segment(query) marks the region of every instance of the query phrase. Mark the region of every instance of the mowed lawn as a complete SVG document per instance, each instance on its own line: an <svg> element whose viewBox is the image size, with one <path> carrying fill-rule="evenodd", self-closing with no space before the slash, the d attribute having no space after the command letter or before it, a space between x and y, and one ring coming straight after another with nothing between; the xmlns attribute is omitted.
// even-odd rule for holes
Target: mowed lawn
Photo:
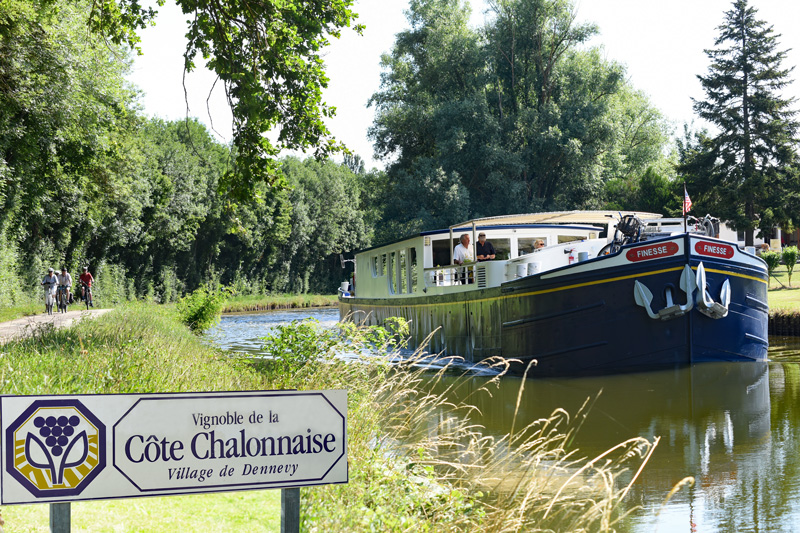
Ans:
<svg viewBox="0 0 800 533"><path fill-rule="evenodd" d="M773 274L769 283L768 299L770 310L783 309L800 311L800 268L796 267L793 271L791 285L786 267L782 264Z"/></svg>

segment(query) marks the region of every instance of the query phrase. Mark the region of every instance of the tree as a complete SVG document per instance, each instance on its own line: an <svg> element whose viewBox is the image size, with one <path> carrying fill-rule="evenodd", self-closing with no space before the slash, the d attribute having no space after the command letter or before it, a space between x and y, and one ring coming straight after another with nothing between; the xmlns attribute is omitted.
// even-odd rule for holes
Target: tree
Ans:
<svg viewBox="0 0 800 533"><path fill-rule="evenodd" d="M772 278L776 269L780 266L781 254L777 252L768 250L761 253L761 258L766 262L768 270L768 287L770 286Z"/></svg>
<svg viewBox="0 0 800 533"><path fill-rule="evenodd" d="M322 91L328 85L321 50L329 44L328 36L339 37L341 28L349 27L357 16L351 8L355 0L327 0L323 2L309 2L301 0L222 0L211 2L200 0L175 0L185 14L190 15L187 47L184 54L184 71L193 71L198 54L207 60L207 65L223 82L234 119L233 143L237 152L234 166L226 175L222 185L241 199L255 192L254 185L259 182L273 183L278 177L277 157L281 150L314 149L316 157L323 158L342 148L332 137L323 119L335 115L335 109L322 102ZM155 9L142 7L139 0L122 0L110 1L92 0L89 27L116 42L135 46L138 41L137 30L152 22L156 15ZM266 135L276 129L278 138L274 143ZM357 25L353 28L360 33L363 27Z"/></svg>
<svg viewBox="0 0 800 533"><path fill-rule="evenodd" d="M493 0L489 4L494 16L481 31L469 27L469 4L463 0L413 0L408 10L409 29L398 34L392 53L383 56L382 87L369 100L376 108L376 119L370 131L378 157L394 158L387 170L386 207L381 229L394 228L395 235L439 227L481 216L574 208L601 208L605 181L616 177L638 175L662 158L667 137L663 119L644 97L625 84L623 67L604 59L601 51L583 46L596 31L594 25L576 23L572 2L565 0Z"/></svg>
<svg viewBox="0 0 800 533"><path fill-rule="evenodd" d="M787 269L788 275L788 279L789 287L791 287L791 281L793 270L796 264L798 257L799 252L797 246L787 246L782 250L781 257Z"/></svg>
<svg viewBox="0 0 800 533"><path fill-rule="evenodd" d="M800 181L791 178L795 171L798 124L792 106L795 100L781 96L781 92L790 81L790 70L781 67L787 52L778 50L777 36L765 22L758 19L756 9L748 6L747 0L735 0L731 9L726 13L713 49L705 51L711 62L708 73L698 77L706 95L704 100L695 100L694 109L699 116L714 125L719 131L715 134L703 133L697 136L695 144L684 148L679 171L685 179L693 198L698 198L706 208L745 232L745 244L752 247L755 228L768 233L773 225L796 219L800 211L797 201L800 190Z"/></svg>
<svg viewBox="0 0 800 533"><path fill-rule="evenodd" d="M283 171L290 188L289 196L292 206L290 238L287 243L277 252L276 278L283 273L283 279L275 279L272 284L278 289L301 293L312 291L333 292L345 277L340 264L339 254L358 250L369 245L368 234L359 205L359 178L346 166L327 161L322 162L311 159L301 160L290 157L282 161Z"/></svg>
<svg viewBox="0 0 800 533"><path fill-rule="evenodd" d="M21 244L22 262L30 265L33 259L71 264L76 261L96 258L87 256L87 250L102 250L104 243L96 238L106 229L125 230L135 228L137 195L136 155L130 139L140 121L132 110L134 93L123 81L127 66L126 55L105 43L97 36L86 36L84 6L69 3L57 6L49 2L38 4L15 0L8 0L0 10L0 208L0 228L9 228L5 236Z"/></svg>

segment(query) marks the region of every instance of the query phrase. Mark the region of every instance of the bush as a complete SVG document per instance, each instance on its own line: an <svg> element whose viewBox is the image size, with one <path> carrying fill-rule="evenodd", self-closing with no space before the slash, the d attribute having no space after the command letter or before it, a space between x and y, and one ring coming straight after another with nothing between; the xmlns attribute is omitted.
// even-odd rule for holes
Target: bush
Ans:
<svg viewBox="0 0 800 533"><path fill-rule="evenodd" d="M780 254L776 252L772 251L765 251L761 253L761 258L767 263L768 271L768 287L772 277L775 270L779 267L781 258Z"/></svg>
<svg viewBox="0 0 800 533"><path fill-rule="evenodd" d="M783 249L782 254L782 258L785 265L787 269L788 273L789 286L791 287L791 281L793 269L797 261L798 257L798 248L795 246L788 246Z"/></svg>
<svg viewBox="0 0 800 533"><path fill-rule="evenodd" d="M223 307L231 291L224 287L212 288L204 284L192 293L180 299L176 305L179 315L184 323L194 332L200 333L212 327L218 322Z"/></svg>

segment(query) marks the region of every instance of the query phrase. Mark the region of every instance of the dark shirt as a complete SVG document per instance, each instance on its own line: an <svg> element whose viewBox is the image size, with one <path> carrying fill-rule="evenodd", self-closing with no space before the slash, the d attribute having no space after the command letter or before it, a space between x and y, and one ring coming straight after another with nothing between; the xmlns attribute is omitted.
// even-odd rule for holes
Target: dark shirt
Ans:
<svg viewBox="0 0 800 533"><path fill-rule="evenodd" d="M492 244L488 240L482 245L479 240L476 244L476 255L479 256L495 255L496 253L494 248ZM486 259L482 259L485 261Z"/></svg>

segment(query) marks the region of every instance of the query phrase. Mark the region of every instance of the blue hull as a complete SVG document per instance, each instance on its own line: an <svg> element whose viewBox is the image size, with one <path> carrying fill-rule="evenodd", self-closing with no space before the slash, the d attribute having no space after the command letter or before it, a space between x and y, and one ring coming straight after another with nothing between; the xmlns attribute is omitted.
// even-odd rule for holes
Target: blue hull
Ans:
<svg viewBox="0 0 800 533"><path fill-rule="evenodd" d="M389 316L401 316L411 322L412 342L419 347L432 332L429 351L461 356L474 363L497 355L515 361L513 371L534 376L568 376L640 371L714 361L767 361L767 273L762 261L722 242L685 235L629 246L614 254L506 283L499 287L447 295L384 299L340 298L341 316L363 312L370 323L379 323ZM725 310L704 308L697 283L699 270L703 272L707 299L725 304ZM658 315L660 310L691 307L685 311ZM651 298L644 305L636 299L637 290ZM656 252L668 248L669 253L660 258Z"/></svg>

